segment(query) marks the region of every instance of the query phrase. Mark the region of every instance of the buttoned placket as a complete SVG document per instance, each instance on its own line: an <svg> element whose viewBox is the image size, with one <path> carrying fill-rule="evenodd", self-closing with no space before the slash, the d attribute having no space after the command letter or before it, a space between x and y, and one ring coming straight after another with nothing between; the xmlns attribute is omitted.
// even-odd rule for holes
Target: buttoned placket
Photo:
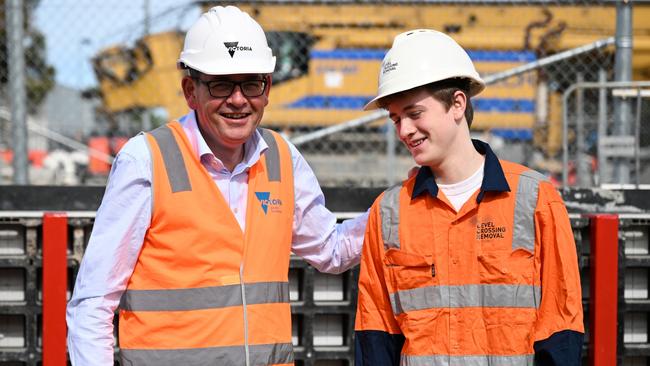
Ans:
<svg viewBox="0 0 650 366"><path fill-rule="evenodd" d="M459 239L458 231L459 230L457 218L453 218L448 227L448 252L449 274L448 278L451 284L456 283L462 275L458 273L459 262L458 251L461 250L462 243ZM460 336L459 321L457 312L451 305L453 295L450 290L448 293L449 298L447 303L450 305L447 309L449 313L449 326L448 330L449 338L450 355L455 355L459 354L460 348Z"/></svg>
<svg viewBox="0 0 650 366"><path fill-rule="evenodd" d="M245 174L247 167L242 163L238 164L231 173L214 155L204 155L202 159L211 177L217 186L240 226L243 232L245 228L245 210L241 210L240 203L241 199L240 195L244 193L239 191L242 189L240 180L242 174Z"/></svg>
<svg viewBox="0 0 650 366"><path fill-rule="evenodd" d="M474 194L463 206L460 211L451 217L448 227L448 257L449 269L448 278L451 285L462 283L467 274L463 272L462 268L466 268L467 264L460 263L462 254L462 251L466 251L468 245L474 245L471 241L466 240L467 235L464 233L472 215L476 215L478 208ZM463 329L465 325L462 318L459 315L458 309L454 307L451 301L453 296L450 290L448 299L449 309L449 326L448 330L449 338L450 355L462 355L461 343L463 334Z"/></svg>

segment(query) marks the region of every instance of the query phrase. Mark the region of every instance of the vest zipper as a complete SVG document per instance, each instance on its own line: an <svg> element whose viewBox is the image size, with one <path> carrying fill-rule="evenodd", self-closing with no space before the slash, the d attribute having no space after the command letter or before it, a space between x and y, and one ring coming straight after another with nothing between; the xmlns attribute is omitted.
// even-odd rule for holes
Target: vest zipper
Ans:
<svg viewBox="0 0 650 366"><path fill-rule="evenodd" d="M243 274L243 261L240 265L240 285L242 298L243 308L244 332L245 361L245 366L250 366L250 362L248 332L247 306L246 300L245 289Z"/></svg>

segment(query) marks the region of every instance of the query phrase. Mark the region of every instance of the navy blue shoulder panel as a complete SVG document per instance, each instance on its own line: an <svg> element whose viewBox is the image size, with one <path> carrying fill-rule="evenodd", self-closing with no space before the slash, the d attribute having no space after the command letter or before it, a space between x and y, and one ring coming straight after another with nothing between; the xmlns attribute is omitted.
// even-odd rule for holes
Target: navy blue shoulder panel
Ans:
<svg viewBox="0 0 650 366"><path fill-rule="evenodd" d="M548 338L534 343L535 357L535 366L581 366L581 357L584 334L582 333L570 330L563 330L553 334Z"/></svg>
<svg viewBox="0 0 650 366"><path fill-rule="evenodd" d="M355 366L399 366L400 362L400 355L405 339L402 334L391 334L383 331L371 330L365 331L355 331Z"/></svg>

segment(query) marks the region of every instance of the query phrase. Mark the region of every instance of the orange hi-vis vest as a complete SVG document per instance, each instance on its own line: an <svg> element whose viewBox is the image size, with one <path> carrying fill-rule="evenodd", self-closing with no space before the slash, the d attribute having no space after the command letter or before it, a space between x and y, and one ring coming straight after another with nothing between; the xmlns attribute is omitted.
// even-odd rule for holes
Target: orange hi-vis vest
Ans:
<svg viewBox="0 0 650 366"><path fill-rule="evenodd" d="M222 194L196 156L180 124L172 122L145 135L152 155L153 183L152 219L136 264L120 303L119 336L122 366L283 365L293 365L293 356L288 276L294 207L293 166L288 144L276 133L263 129L258 130L269 147L249 170L246 228L243 232Z"/></svg>
<svg viewBox="0 0 650 366"><path fill-rule="evenodd" d="M403 334L405 340L399 361L402 366L487 366L491 365L532 366L534 362L534 342L547 338L559 330L568 329L583 332L581 294L576 250L565 209L557 192L540 174L518 164L500 161L505 179L513 191L493 192L478 199L485 192L477 191L457 214L444 196L436 198L426 193L413 198L415 179L410 179L385 191L373 205L369 219L361 269L356 332L376 330L392 334ZM549 205L555 207L566 222L557 223L557 228L550 228L554 223L546 217ZM547 260L557 268L542 268L542 260ZM550 233L558 228L561 233L554 239ZM553 252L555 258L544 258Z"/></svg>

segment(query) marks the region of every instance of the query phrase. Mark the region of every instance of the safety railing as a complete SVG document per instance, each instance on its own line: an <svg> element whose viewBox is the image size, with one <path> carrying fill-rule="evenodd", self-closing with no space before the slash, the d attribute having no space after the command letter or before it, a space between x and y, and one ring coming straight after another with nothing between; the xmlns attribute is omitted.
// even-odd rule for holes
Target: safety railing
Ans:
<svg viewBox="0 0 650 366"><path fill-rule="evenodd" d="M601 71L601 82L577 82L566 89L563 94L562 143L562 186L567 187L602 187L608 184L626 184L636 188L649 182L642 177L647 169L650 156L650 144L643 142L650 131L642 125L643 107L642 99L650 96L650 81L620 82L605 82L605 71ZM588 91L593 95L587 96ZM635 107L631 108L632 101Z"/></svg>

